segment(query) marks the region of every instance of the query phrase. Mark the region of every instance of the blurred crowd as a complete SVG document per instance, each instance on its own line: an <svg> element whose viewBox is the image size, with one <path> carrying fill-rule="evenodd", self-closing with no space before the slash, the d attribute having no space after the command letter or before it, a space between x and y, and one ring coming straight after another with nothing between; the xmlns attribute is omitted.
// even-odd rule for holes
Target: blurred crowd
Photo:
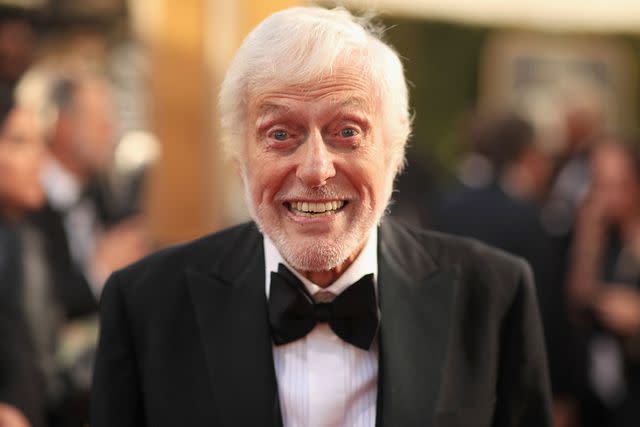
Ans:
<svg viewBox="0 0 640 427"><path fill-rule="evenodd" d="M145 174L135 173L113 186L113 164L120 121L113 97L112 79L103 68L77 60L45 63L36 56L38 39L28 15L4 13L0 17L0 427L73 427L87 424L92 365L97 333L96 315L101 288L110 273L151 251L153 247L140 206ZM475 238L525 258L533 267L544 325L554 397L554 412L556 427L628 427L640 425L640 156L638 144L607 126L597 108L566 110L564 139L558 150L546 150L536 126L516 113L478 114L469 125L463 146L467 148L458 169L457 184L436 196L410 191L411 203L421 206L413 220L428 228ZM408 179L416 179L410 169Z"/></svg>
<svg viewBox="0 0 640 427"><path fill-rule="evenodd" d="M472 120L465 145L468 149L459 166L456 185L436 197L431 198L420 219L423 225L436 230L475 238L526 259L533 268L545 331L554 399L555 424L559 427L628 427L640 425L640 154L637 143L608 128L596 109L566 110L564 138L559 150L550 153L540 141L540 133L530 121L515 113L480 114Z"/></svg>
<svg viewBox="0 0 640 427"><path fill-rule="evenodd" d="M88 421L88 405L97 332L97 308L102 286L112 271L138 259L152 248L139 205L142 178L135 176L117 183L130 189L124 198L110 186L119 127L110 77L103 67L75 52L72 59L59 57L52 61L38 56L38 39L31 16L18 10L2 10L0 16L0 427L84 426Z"/></svg>

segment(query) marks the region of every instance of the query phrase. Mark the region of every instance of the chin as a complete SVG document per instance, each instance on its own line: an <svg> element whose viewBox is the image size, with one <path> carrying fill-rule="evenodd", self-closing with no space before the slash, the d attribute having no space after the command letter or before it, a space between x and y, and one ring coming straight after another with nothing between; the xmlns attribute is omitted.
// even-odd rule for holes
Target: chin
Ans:
<svg viewBox="0 0 640 427"><path fill-rule="evenodd" d="M286 227L281 227L269 221L262 221L256 217L256 221L264 234L268 235L282 256L290 266L299 271L309 271L318 272L331 270L341 265L359 250L367 237L371 228L363 223L354 224L341 233L329 233L325 236L316 234L303 235L287 233Z"/></svg>
<svg viewBox="0 0 640 427"><path fill-rule="evenodd" d="M34 211L42 207L46 202L44 193L40 192L30 192L32 193L15 195L15 197L9 197L6 204L9 211L13 212L16 216L21 217L32 211Z"/></svg>
<svg viewBox="0 0 640 427"><path fill-rule="evenodd" d="M337 244L334 242L323 242L317 241L308 243L291 242L285 239L275 237L278 240L272 239L274 244L286 261L295 269L301 271L311 271L316 272L332 270L346 261L353 251L341 244Z"/></svg>
<svg viewBox="0 0 640 427"><path fill-rule="evenodd" d="M40 208L44 205L46 201L46 197L43 191L37 190L39 191L34 191L22 201L23 203L24 209L29 211L32 210L36 210Z"/></svg>
<svg viewBox="0 0 640 427"><path fill-rule="evenodd" d="M252 217L262 232L270 238L281 255L291 267L299 271L319 272L332 270L341 265L360 250L368 237L372 228L377 224L377 218L373 209L366 207L360 207L354 211L355 205L340 214L339 218L325 229L323 225L311 224L307 225L295 224L279 206L274 207L264 204L256 206L249 203L249 209Z"/></svg>

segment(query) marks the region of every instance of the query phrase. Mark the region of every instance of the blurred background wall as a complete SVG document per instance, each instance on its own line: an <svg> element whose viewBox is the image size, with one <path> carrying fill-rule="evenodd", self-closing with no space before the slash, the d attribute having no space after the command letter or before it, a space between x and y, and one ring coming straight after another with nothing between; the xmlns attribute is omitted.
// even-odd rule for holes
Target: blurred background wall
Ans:
<svg viewBox="0 0 640 427"><path fill-rule="evenodd" d="M454 0L445 2L423 1L379 0L367 1L319 2L328 7L339 3L354 10L380 13L379 21L387 28L386 37L405 59L415 117L415 131L409 152L410 168L400 182L401 193L414 197L414 187L437 189L450 182L463 152L465 123L476 111L514 108L536 121L547 139L541 142L548 150L555 150L561 137L563 108L581 96L607 98L610 118L629 132L638 131L638 76L635 68L640 54L640 3L622 0L611 2L549 1L533 5L526 2ZM1 0L1 4L32 11L40 42L35 63L54 57L82 57L107 68L113 78L120 116L121 160L115 167L132 168L152 163L144 191L145 211L158 243L169 244L214 230L247 217L232 166L224 164L217 142L216 94L227 64L246 33L266 15L282 8L308 2L291 0L240 0L231 2L220 0L89 0L80 2L67 0ZM574 74L583 80L572 89L567 82Z"/></svg>

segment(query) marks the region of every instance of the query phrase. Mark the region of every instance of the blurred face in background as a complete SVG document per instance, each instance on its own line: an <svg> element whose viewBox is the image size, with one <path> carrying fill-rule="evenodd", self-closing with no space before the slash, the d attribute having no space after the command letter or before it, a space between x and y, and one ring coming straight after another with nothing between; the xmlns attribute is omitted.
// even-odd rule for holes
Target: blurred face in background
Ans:
<svg viewBox="0 0 640 427"><path fill-rule="evenodd" d="M605 217L614 222L620 221L631 215L636 215L640 207L640 183L634 160L624 148L611 142L595 148L591 158L592 182L592 194L600 200Z"/></svg>
<svg viewBox="0 0 640 427"><path fill-rule="evenodd" d="M40 174L46 152L45 146L38 126L35 117L30 110L14 106L0 129L0 206L3 215L15 219L30 210L36 209L42 205L45 197L40 181Z"/></svg>
<svg viewBox="0 0 640 427"><path fill-rule="evenodd" d="M110 93L106 84L99 80L85 81L78 86L74 94L72 104L61 118L63 131L68 142L67 148L75 164L74 169L78 170L81 174L87 176L105 171L111 163L116 141L115 133L116 127L115 112Z"/></svg>

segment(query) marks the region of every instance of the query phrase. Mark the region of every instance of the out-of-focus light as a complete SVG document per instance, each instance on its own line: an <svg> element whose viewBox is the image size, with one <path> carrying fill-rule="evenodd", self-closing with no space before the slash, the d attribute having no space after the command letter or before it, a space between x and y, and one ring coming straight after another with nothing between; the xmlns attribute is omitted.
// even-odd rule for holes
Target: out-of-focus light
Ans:
<svg viewBox="0 0 640 427"><path fill-rule="evenodd" d="M481 188L489 185L494 177L494 171L489 161L483 156L476 154L470 154L462 160L458 168L458 177L463 184L472 188Z"/></svg>
<svg viewBox="0 0 640 427"><path fill-rule="evenodd" d="M548 30L569 31L622 31L636 33L640 32L640 3L636 0L547 0L527 1L499 0L341 0L334 3L361 8L377 10L384 13L431 19L444 19L484 25L505 25Z"/></svg>
<svg viewBox="0 0 640 427"><path fill-rule="evenodd" d="M17 7L28 9L35 9L44 7L48 4L48 0L0 0L0 6L4 6Z"/></svg>
<svg viewBox="0 0 640 427"><path fill-rule="evenodd" d="M149 132L141 131L130 131L123 136L115 152L115 169L120 173L127 174L142 169L156 162L161 155L161 147L156 137Z"/></svg>
<svg viewBox="0 0 640 427"><path fill-rule="evenodd" d="M49 133L57 118L57 111L53 105L48 101L52 82L55 80L56 74L46 67L34 67L27 71L20 80L15 89L15 95L17 103L22 106L30 109L35 113L38 120L38 124L45 133Z"/></svg>
<svg viewBox="0 0 640 427"><path fill-rule="evenodd" d="M161 27L162 23L165 19L165 6L163 1L158 1L150 2L146 0L127 0L128 9L131 13L131 18L132 26L137 35L146 41L153 39Z"/></svg>

